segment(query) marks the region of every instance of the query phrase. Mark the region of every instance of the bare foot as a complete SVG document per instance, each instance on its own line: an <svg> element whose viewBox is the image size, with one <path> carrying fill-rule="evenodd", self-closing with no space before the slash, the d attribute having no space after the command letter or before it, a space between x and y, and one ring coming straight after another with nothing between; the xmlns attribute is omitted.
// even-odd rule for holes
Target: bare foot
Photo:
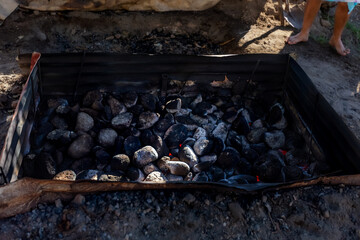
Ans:
<svg viewBox="0 0 360 240"><path fill-rule="evenodd" d="M336 39L333 37L332 36L329 42L330 45L336 50L338 54L342 56L346 56L346 55L350 54L350 49L344 47L343 43L342 43L341 39Z"/></svg>
<svg viewBox="0 0 360 240"><path fill-rule="evenodd" d="M291 36L287 39L287 43L290 45L292 45L296 44L300 42L307 42L308 40L309 34L300 32L300 33L297 34L293 36Z"/></svg>

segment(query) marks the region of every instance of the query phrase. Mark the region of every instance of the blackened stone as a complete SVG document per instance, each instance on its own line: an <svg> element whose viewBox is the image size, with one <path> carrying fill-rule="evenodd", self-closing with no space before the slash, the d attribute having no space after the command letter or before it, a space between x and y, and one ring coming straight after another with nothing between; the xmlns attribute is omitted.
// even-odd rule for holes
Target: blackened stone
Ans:
<svg viewBox="0 0 360 240"><path fill-rule="evenodd" d="M211 167L214 163L214 162L209 161L206 161L202 162L197 163L199 164L194 165L193 169L192 169L194 173L198 173L204 171L205 171Z"/></svg>
<svg viewBox="0 0 360 240"><path fill-rule="evenodd" d="M134 163L139 167L143 167L148 164L157 160L158 158L158 154L154 148L150 146L146 146L138 150L134 153Z"/></svg>
<svg viewBox="0 0 360 240"><path fill-rule="evenodd" d="M215 163L217 160L217 155L215 154L211 154L209 155L208 155L200 157L200 162L206 162Z"/></svg>
<svg viewBox="0 0 360 240"><path fill-rule="evenodd" d="M167 180L165 176L162 172L158 171L155 171L151 173L145 178L145 180L143 181L148 182L155 182L159 183L166 182Z"/></svg>
<svg viewBox="0 0 360 240"><path fill-rule="evenodd" d="M190 172L190 168L189 165L184 162L180 161L168 161L167 160L166 165L171 174L183 176L185 176Z"/></svg>
<svg viewBox="0 0 360 240"><path fill-rule="evenodd" d="M141 103L144 107L146 109L153 112L154 111L155 111L158 100L158 98L154 95L150 94L146 94L141 96Z"/></svg>
<svg viewBox="0 0 360 240"><path fill-rule="evenodd" d="M165 175L168 182L179 182L184 180L185 179L181 176L179 176L172 174L167 174Z"/></svg>
<svg viewBox="0 0 360 240"><path fill-rule="evenodd" d="M208 182L209 180L209 178L205 172L199 172L201 173L197 173L193 178L192 181L201 182Z"/></svg>
<svg viewBox="0 0 360 240"><path fill-rule="evenodd" d="M248 148L241 152L244 157L249 161L252 162L256 161L259 157L259 154L254 150L250 148Z"/></svg>
<svg viewBox="0 0 360 240"><path fill-rule="evenodd" d="M50 154L42 152L37 157L36 155L35 164L36 174L38 178L43 179L52 179L56 174L56 164L54 160Z"/></svg>
<svg viewBox="0 0 360 240"><path fill-rule="evenodd" d="M111 122L112 126L117 129L125 128L129 127L131 123L133 118L133 114L129 112L124 112L126 113L122 113L113 118Z"/></svg>
<svg viewBox="0 0 360 240"><path fill-rule="evenodd" d="M269 113L267 117L267 122L271 125L272 125L278 122L282 119L284 113L284 109L281 104L277 103L271 107L269 111Z"/></svg>
<svg viewBox="0 0 360 240"><path fill-rule="evenodd" d="M66 123L65 119L58 116L55 116L51 121L51 123L55 128L65 130L68 128L68 124Z"/></svg>
<svg viewBox="0 0 360 240"><path fill-rule="evenodd" d="M86 132L90 130L94 125L94 121L92 117L88 114L84 112L79 112L77 118L77 120L75 130L77 131L81 131Z"/></svg>
<svg viewBox="0 0 360 240"><path fill-rule="evenodd" d="M231 181L231 182L235 182L239 184L250 184L255 183L257 182L257 178L253 176L249 175L239 174L241 175L236 175L229 178L227 179Z"/></svg>
<svg viewBox="0 0 360 240"><path fill-rule="evenodd" d="M193 177L193 173L192 172L188 172L190 173L184 178L184 181L192 181Z"/></svg>
<svg viewBox="0 0 360 240"><path fill-rule="evenodd" d="M34 154L29 154L25 156L23 161L22 166L24 177L36 177L35 163L36 159L36 155Z"/></svg>
<svg viewBox="0 0 360 240"><path fill-rule="evenodd" d="M301 148L303 147L305 143L301 135L297 134L296 132L290 131L284 131L286 140L285 145L286 149L290 149Z"/></svg>
<svg viewBox="0 0 360 240"><path fill-rule="evenodd" d="M124 103L127 108L130 108L136 105L138 98L137 94L134 92L128 92L130 93L126 93L122 98Z"/></svg>
<svg viewBox="0 0 360 240"><path fill-rule="evenodd" d="M118 154L114 156L113 157L110 164L112 170L120 170L125 171L128 167L130 164L130 159L127 155L123 154Z"/></svg>
<svg viewBox="0 0 360 240"><path fill-rule="evenodd" d="M238 132L238 134L243 135L247 135L251 131L250 124L244 116L240 115L233 121L232 128Z"/></svg>
<svg viewBox="0 0 360 240"><path fill-rule="evenodd" d="M217 162L221 168L231 168L237 165L240 160L241 157L239 152L236 149L228 147L219 155Z"/></svg>
<svg viewBox="0 0 360 240"><path fill-rule="evenodd" d="M195 97L197 98L194 98L190 105L191 105L191 108L195 108L197 104L203 101L202 96L201 94L200 94Z"/></svg>
<svg viewBox="0 0 360 240"><path fill-rule="evenodd" d="M174 157L178 157L179 155L179 150L180 152L179 148L174 148L170 150L170 154L172 154L170 156Z"/></svg>
<svg viewBox="0 0 360 240"><path fill-rule="evenodd" d="M172 124L173 126L173 121L164 118L164 119L159 120L154 126L153 130L155 134L159 135L159 136L163 137L166 131L166 129L167 131Z"/></svg>
<svg viewBox="0 0 360 240"><path fill-rule="evenodd" d="M124 129L126 130L121 131L122 136L126 137L131 136L133 136L140 137L141 133L141 131L134 127L130 126L131 127Z"/></svg>
<svg viewBox="0 0 360 240"><path fill-rule="evenodd" d="M192 131L198 127L196 122L189 117L187 116L177 116L176 118L175 116L176 123L182 124L187 127L188 130L191 131Z"/></svg>
<svg viewBox="0 0 360 240"><path fill-rule="evenodd" d="M93 143L93 141L90 135L86 134L82 134L84 135L79 136L76 140L72 142L67 151L69 156L76 159L84 157L89 153L90 153Z"/></svg>
<svg viewBox="0 0 360 240"><path fill-rule="evenodd" d="M116 116L122 113L125 113L127 110L124 104L115 98L111 96L110 95L107 101L109 105L113 116Z"/></svg>
<svg viewBox="0 0 360 240"><path fill-rule="evenodd" d="M148 145L154 147L154 148L157 152L159 157L161 158L162 156L167 155L169 154L169 150L166 145L166 144L160 136L154 134L149 130L144 130L141 134L140 138L143 145Z"/></svg>
<svg viewBox="0 0 360 240"><path fill-rule="evenodd" d="M92 90L94 91L89 91L85 96L83 99L83 106L86 107L91 107L92 104L96 101L101 101L102 97L102 95L100 91L98 90Z"/></svg>
<svg viewBox="0 0 360 240"><path fill-rule="evenodd" d="M215 137L211 140L213 140L213 151L215 154L219 154L224 151L226 146L225 145L224 141L222 139Z"/></svg>
<svg viewBox="0 0 360 240"><path fill-rule="evenodd" d="M196 139L192 138L186 138L182 144L180 145L184 146L182 145L187 145L191 147L193 147L196 141Z"/></svg>
<svg viewBox="0 0 360 240"><path fill-rule="evenodd" d="M93 118L94 118L98 117L99 113L99 112L93 109L89 108L80 108L80 109L79 111L87 114Z"/></svg>
<svg viewBox="0 0 360 240"><path fill-rule="evenodd" d="M281 120L274 124L270 126L274 127L273 128L281 130L286 128L288 125L286 118L283 116Z"/></svg>
<svg viewBox="0 0 360 240"><path fill-rule="evenodd" d="M283 169L283 171L285 175L285 181L291 181L303 179L304 175L303 176L303 172L299 167L295 166L285 166Z"/></svg>
<svg viewBox="0 0 360 240"><path fill-rule="evenodd" d="M156 162L157 165L160 170L164 172L167 172L168 170L166 163L166 162L171 160L169 156L165 156L163 157Z"/></svg>
<svg viewBox="0 0 360 240"><path fill-rule="evenodd" d="M245 136L241 135L237 135L230 139L229 138L231 146L235 148L236 149L241 152L245 151L250 148L250 146Z"/></svg>
<svg viewBox="0 0 360 240"><path fill-rule="evenodd" d="M257 119L259 120L254 121L251 126L253 129L260 128L264 127L264 125L261 119Z"/></svg>
<svg viewBox="0 0 360 240"><path fill-rule="evenodd" d="M176 98L178 99L171 100L166 103L166 108L167 112L171 113L173 114L177 112L181 109L182 103L181 99L180 98Z"/></svg>
<svg viewBox="0 0 360 240"><path fill-rule="evenodd" d="M111 157L110 157L109 153L102 149L98 150L97 150L95 154L97 160L97 164L98 163L105 165L108 163Z"/></svg>
<svg viewBox="0 0 360 240"><path fill-rule="evenodd" d="M289 151L288 151L285 156L287 165L292 166L298 166L306 164L308 161L307 162L308 157L307 153L305 151L298 149L293 149Z"/></svg>
<svg viewBox="0 0 360 240"><path fill-rule="evenodd" d="M237 172L240 174L251 174L252 170L252 165L247 161L248 160L244 158L240 158L240 162L239 160L236 167Z"/></svg>
<svg viewBox="0 0 360 240"><path fill-rule="evenodd" d="M71 109L70 106L66 105L61 105L56 108L56 113L61 114L59 115L64 115L69 113Z"/></svg>
<svg viewBox="0 0 360 240"><path fill-rule="evenodd" d="M202 156L207 154L210 153L213 147L213 141L204 137L199 139L195 142L195 143L193 148L195 153L199 156Z"/></svg>
<svg viewBox="0 0 360 240"><path fill-rule="evenodd" d="M48 135L54 128L52 124L48 122L46 122L41 124L40 123L40 127L34 131L33 132L32 134L34 138L34 148L38 148L42 146L46 140Z"/></svg>
<svg viewBox="0 0 360 240"><path fill-rule="evenodd" d="M235 169L233 168L226 168L228 169L223 169L226 176L226 177L230 177L231 176L235 173Z"/></svg>
<svg viewBox="0 0 360 240"><path fill-rule="evenodd" d="M201 102L197 104L196 105L193 109L193 114L203 117L207 116L209 114L213 113L216 109L217 108L213 105L207 102Z"/></svg>
<svg viewBox="0 0 360 240"><path fill-rule="evenodd" d="M58 99L49 99L47 102L48 108L55 109L59 106L61 105L68 106L68 101L66 99L60 98L56 98Z"/></svg>
<svg viewBox="0 0 360 240"><path fill-rule="evenodd" d="M198 139L202 138L203 137L207 137L207 133L205 129L201 127L198 127L195 131L194 136L193 134L193 138Z"/></svg>
<svg viewBox="0 0 360 240"><path fill-rule="evenodd" d="M101 101L95 101L91 106L91 108L97 111L102 111L104 110L104 106Z"/></svg>
<svg viewBox="0 0 360 240"><path fill-rule="evenodd" d="M92 158L80 158L82 159L75 160L71 165L71 169L75 171L77 173L81 172L81 171L93 168L95 166L94 162Z"/></svg>
<svg viewBox="0 0 360 240"><path fill-rule="evenodd" d="M134 155L135 151L136 151L141 148L141 143L139 137L132 136L128 136L124 141L124 148L125 154L129 156L130 158Z"/></svg>
<svg viewBox="0 0 360 240"><path fill-rule="evenodd" d="M112 115L110 106L106 106L108 105L104 106L104 108L103 115L102 115L104 119L108 120L106 121L111 121L113 117L113 115Z"/></svg>
<svg viewBox="0 0 360 240"><path fill-rule="evenodd" d="M170 149L179 147L179 143L180 145L187 137L187 129L184 125L180 124L174 124L165 132L164 139L166 143L166 144Z"/></svg>
<svg viewBox="0 0 360 240"><path fill-rule="evenodd" d="M230 108L228 108L225 112L222 118L223 118L223 120L229 123L233 123L236 120L239 113L239 111L235 109L237 108L232 107Z"/></svg>
<svg viewBox="0 0 360 240"><path fill-rule="evenodd" d="M181 109L173 115L175 115L175 117L182 116L189 116L189 115L192 111L191 109L187 108L186 109L182 108Z"/></svg>
<svg viewBox="0 0 360 240"><path fill-rule="evenodd" d="M260 156L260 158L255 162L254 167L255 174L259 176L260 180L266 182L279 182L283 181L281 171L284 165L283 166L282 160L280 155L274 151L269 151L267 154Z"/></svg>
<svg viewBox="0 0 360 240"><path fill-rule="evenodd" d="M159 119L159 114L152 112L142 112L139 117L138 128L141 130L147 129L152 127Z"/></svg>
<svg viewBox="0 0 360 240"><path fill-rule="evenodd" d="M111 182L122 182L126 181L126 177L125 177L123 172L121 171L112 171L110 172L106 172L100 175L98 181Z"/></svg>
<svg viewBox="0 0 360 240"><path fill-rule="evenodd" d="M63 144L67 144L71 142L72 140L73 139L77 137L77 134L71 131L59 129L56 129L52 131L47 135L47 139L53 141L57 141Z"/></svg>
<svg viewBox="0 0 360 240"><path fill-rule="evenodd" d="M190 113L189 117L197 123L195 124L197 124L201 126L205 126L205 125L209 124L209 119L206 117L201 117L197 115Z"/></svg>
<svg viewBox="0 0 360 240"><path fill-rule="evenodd" d="M77 174L76 180L89 180L98 181L100 177L103 173L102 171L96 170L84 170Z"/></svg>
<svg viewBox="0 0 360 240"><path fill-rule="evenodd" d="M247 140L248 139L250 143L258 143L262 141L264 137L264 135L267 130L266 128L260 128L256 129L252 129L247 136Z"/></svg>
<svg viewBox="0 0 360 240"><path fill-rule="evenodd" d="M101 146L106 147L110 147L114 146L116 139L118 135L116 131L110 128L105 128L107 129L101 129L98 136L98 141Z"/></svg>
<svg viewBox="0 0 360 240"><path fill-rule="evenodd" d="M195 153L191 147L187 145L184 145L180 148L179 155L180 160L186 163L191 167L192 167L198 163L198 158Z"/></svg>
<svg viewBox="0 0 360 240"><path fill-rule="evenodd" d="M228 131L228 127L224 122L220 122L212 132L212 136L214 137L218 137L219 138L223 141L225 142L225 141L227 137Z"/></svg>
<svg viewBox="0 0 360 240"><path fill-rule="evenodd" d="M130 181L142 181L146 178L145 177L143 173L140 169L133 167L129 167L131 168L128 168L126 172L126 176L128 177Z"/></svg>
<svg viewBox="0 0 360 240"><path fill-rule="evenodd" d="M283 132L281 131L276 130L271 132L267 132L264 134L264 138L266 143L269 147L273 149L277 149L283 147L285 144L285 136Z"/></svg>
<svg viewBox="0 0 360 240"><path fill-rule="evenodd" d="M75 181L76 179L76 173L74 171L70 170L65 170L55 175L53 179L54 180L71 181Z"/></svg>
<svg viewBox="0 0 360 240"><path fill-rule="evenodd" d="M254 150L260 155L261 155L267 152L268 150L268 148L266 144L264 143L258 143L256 144L250 144L250 148Z"/></svg>
<svg viewBox="0 0 360 240"><path fill-rule="evenodd" d="M136 105L128 109L128 112L132 113L133 115L138 116L143 112L144 112L144 107L141 105Z"/></svg>
<svg viewBox="0 0 360 240"><path fill-rule="evenodd" d="M147 164L145 167L144 165L143 172L147 175L154 171L159 171L159 170L153 163L149 163L151 164Z"/></svg>
<svg viewBox="0 0 360 240"><path fill-rule="evenodd" d="M124 150L124 137L122 136L118 136L115 141L115 150L114 154L116 154L114 155L122 153Z"/></svg>
<svg viewBox="0 0 360 240"><path fill-rule="evenodd" d="M143 145L149 145L151 143L151 139L154 135L152 131L148 129L147 129L143 131L142 132L140 136L140 139Z"/></svg>
<svg viewBox="0 0 360 240"><path fill-rule="evenodd" d="M208 171L211 175L212 176L212 180L216 182L222 179L226 178L224 171L220 168L215 166L212 166Z"/></svg>

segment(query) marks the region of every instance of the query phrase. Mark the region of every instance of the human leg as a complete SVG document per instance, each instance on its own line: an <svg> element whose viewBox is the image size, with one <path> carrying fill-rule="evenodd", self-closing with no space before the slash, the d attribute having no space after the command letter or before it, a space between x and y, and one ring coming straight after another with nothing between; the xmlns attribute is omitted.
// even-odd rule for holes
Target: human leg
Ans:
<svg viewBox="0 0 360 240"><path fill-rule="evenodd" d="M347 3L339 2L336 9L335 16L335 21L333 33L332 37L330 39L329 43L340 55L344 56L350 53L350 50L344 47L343 42L342 44L341 36L345 26L349 18L349 14L348 13L349 11Z"/></svg>
<svg viewBox="0 0 360 240"><path fill-rule="evenodd" d="M311 26L320 8L321 4L321 0L308 0L305 10L304 15L303 25L301 31L297 34L288 38L287 43L291 45L296 44L300 42L306 42L308 39Z"/></svg>

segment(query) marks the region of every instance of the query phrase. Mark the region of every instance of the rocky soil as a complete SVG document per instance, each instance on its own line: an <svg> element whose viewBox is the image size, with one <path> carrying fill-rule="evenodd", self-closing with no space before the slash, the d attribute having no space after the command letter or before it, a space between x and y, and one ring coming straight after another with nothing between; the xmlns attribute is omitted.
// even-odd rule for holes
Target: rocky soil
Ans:
<svg viewBox="0 0 360 240"><path fill-rule="evenodd" d="M203 12L177 12L165 13L143 12L102 12L96 13L74 12L47 13L17 10L0 27L0 101L1 105L0 124L0 139L4 139L13 110L25 79L16 63L16 56L20 53L36 51L45 52L66 52L99 51L125 53L172 53L195 54L246 53L291 53L297 60L327 99L358 138L360 138L360 105L359 30L360 8L355 9L344 33L345 44L352 49L351 56L339 57L330 50L324 39L330 36L334 9L329 10L328 24L317 19L309 42L295 46L285 45L285 39L295 31L289 26L281 27L276 14L276 5L271 1L242 2L225 0L214 8ZM3 239L47 239L60 238L111 239L115 238L134 239L244 239L359 239L360 203L359 199L360 187L342 186L315 186L276 192L262 192L251 195L238 195L234 193L223 193L200 191L145 191L106 193L98 195L78 196L71 202L63 201L41 205L30 212L0 221L0 230Z"/></svg>

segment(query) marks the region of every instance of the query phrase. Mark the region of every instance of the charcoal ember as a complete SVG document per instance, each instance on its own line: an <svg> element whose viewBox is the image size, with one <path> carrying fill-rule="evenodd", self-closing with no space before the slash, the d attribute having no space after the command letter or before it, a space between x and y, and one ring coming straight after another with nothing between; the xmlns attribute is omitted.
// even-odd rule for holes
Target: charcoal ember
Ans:
<svg viewBox="0 0 360 240"><path fill-rule="evenodd" d="M228 141L229 142L228 146L231 146L241 152L248 150L250 147L250 145L247 140L245 136L241 135L236 135L234 136L229 134ZM229 138L230 137L232 138Z"/></svg>
<svg viewBox="0 0 360 240"><path fill-rule="evenodd" d="M77 116L76 126L75 129L77 131L81 131L86 132L93 128L94 126L94 121L92 117L88 114L84 112L79 112Z"/></svg>
<svg viewBox="0 0 360 240"><path fill-rule="evenodd" d="M81 172L81 171L94 168L95 166L94 162L92 158L85 157L85 158L78 159L72 162L71 167L69 167L77 173Z"/></svg>
<svg viewBox="0 0 360 240"><path fill-rule="evenodd" d="M101 129L98 136L98 141L101 146L106 147L111 147L115 145L115 142L118 135L116 131L110 128L105 128L107 129Z"/></svg>
<svg viewBox="0 0 360 240"><path fill-rule="evenodd" d="M99 170L89 169L90 170L85 170L78 173L76 177L76 180L87 180L98 181L100 177L103 173L103 172Z"/></svg>
<svg viewBox="0 0 360 240"><path fill-rule="evenodd" d="M48 108L51 109L55 109L60 106L63 105L63 106L67 106L69 105L67 100L62 98L58 98L56 99L49 99L47 102Z"/></svg>
<svg viewBox="0 0 360 240"><path fill-rule="evenodd" d="M303 179L304 175L303 174L303 170L296 166L285 166L283 169L283 170L285 177L285 181L291 181Z"/></svg>
<svg viewBox="0 0 360 240"><path fill-rule="evenodd" d="M204 137L200 138L195 142L195 143L193 148L195 153L199 156L202 156L207 154L210 153L213 147L213 141Z"/></svg>
<svg viewBox="0 0 360 240"><path fill-rule="evenodd" d="M197 104L203 101L202 95L200 94L198 94L193 100L190 105L192 107L190 108L195 108Z"/></svg>
<svg viewBox="0 0 360 240"><path fill-rule="evenodd" d="M209 180L209 178L205 172L201 172L199 173L198 173L193 177L191 181L200 182L208 182Z"/></svg>
<svg viewBox="0 0 360 240"><path fill-rule="evenodd" d="M184 177L184 181L192 181L193 177L193 173L191 172L190 171L186 177Z"/></svg>
<svg viewBox="0 0 360 240"><path fill-rule="evenodd" d="M285 136L283 132L278 130L275 130L271 132L266 132L264 135L264 139L266 143L269 147L273 149L277 149L283 147L285 144Z"/></svg>
<svg viewBox="0 0 360 240"><path fill-rule="evenodd" d="M176 175L172 174L166 174L165 176L168 182L179 182L184 180L185 179L181 176Z"/></svg>
<svg viewBox="0 0 360 240"><path fill-rule="evenodd" d="M239 112L235 107L231 107L227 109L226 110L223 116L222 115L223 120L231 124L232 123L236 120L239 114Z"/></svg>
<svg viewBox="0 0 360 240"><path fill-rule="evenodd" d="M184 162L180 161L168 161L165 163L167 168L170 172L172 174L181 176L185 176L190 172L190 168L189 165Z"/></svg>
<svg viewBox="0 0 360 240"><path fill-rule="evenodd" d="M269 124L269 125L273 125L280 121L281 121L282 118L284 113L284 109L282 105L278 103L275 103L270 109L268 114L267 119L266 119Z"/></svg>
<svg viewBox="0 0 360 240"><path fill-rule="evenodd" d="M70 157L77 159L84 157L88 154L89 154L93 145L93 140L90 135L86 134L82 134L84 135L81 135L73 141L69 147L67 152Z"/></svg>
<svg viewBox="0 0 360 240"><path fill-rule="evenodd" d="M47 139L53 141L57 141L64 144L70 143L72 140L73 139L77 137L77 134L74 132L68 130L56 129L52 131L47 135Z"/></svg>
<svg viewBox="0 0 360 240"><path fill-rule="evenodd" d="M257 176L259 176L260 180L266 182L278 182L283 180L281 171L284 166L284 165L282 157L279 152L275 151L269 151L269 152L261 156L260 157L254 164L254 171Z"/></svg>
<svg viewBox="0 0 360 240"><path fill-rule="evenodd" d="M131 181L143 181L145 178L144 174L140 169L133 167L131 167L127 169L125 176Z"/></svg>
<svg viewBox="0 0 360 240"><path fill-rule="evenodd" d="M187 145L191 147L193 147L196 141L196 139L189 137L185 139L182 144L179 145L180 147L186 145Z"/></svg>
<svg viewBox="0 0 360 240"><path fill-rule="evenodd" d="M159 171L159 169L152 163L150 163L143 167L143 172L147 175L154 171Z"/></svg>
<svg viewBox="0 0 360 240"><path fill-rule="evenodd" d="M248 161L248 160L242 157L237 163L236 169L237 171L237 173L242 174L251 174L252 172L252 166Z"/></svg>
<svg viewBox="0 0 360 240"><path fill-rule="evenodd" d="M156 161L158 158L158 154L155 149L151 146L146 146L138 150L134 153L134 163L139 167L143 167L149 163Z"/></svg>
<svg viewBox="0 0 360 240"><path fill-rule="evenodd" d="M254 150L260 155L261 155L267 152L268 150L268 148L266 144L264 143L258 143L256 144L250 144L250 148Z"/></svg>
<svg viewBox="0 0 360 240"><path fill-rule="evenodd" d="M52 179L56 174L56 163L52 157L49 153L41 152L40 154L36 156L35 161L35 166L36 174L37 178L44 179Z"/></svg>
<svg viewBox="0 0 360 240"><path fill-rule="evenodd" d="M99 101L98 102L102 100L102 93L98 90L94 90L86 93L85 97L83 99L83 106L86 107L91 107L94 102L97 101Z"/></svg>
<svg viewBox="0 0 360 240"><path fill-rule="evenodd" d="M110 160L111 157L110 154L103 149L100 149L95 152L95 156L98 164L103 165L103 167L102 168L106 166Z"/></svg>
<svg viewBox="0 0 360 240"><path fill-rule="evenodd" d="M125 177L123 172L121 171L110 171L112 172L108 172L102 173L98 179L98 181L109 182L122 182L126 181L126 177Z"/></svg>
<svg viewBox="0 0 360 240"><path fill-rule="evenodd" d="M232 128L238 132L238 134L243 135L247 135L251 131L250 124L244 116L240 115L233 121L232 126Z"/></svg>
<svg viewBox="0 0 360 240"><path fill-rule="evenodd" d="M212 166L207 172L208 172L209 179L210 177L212 182L213 181L217 182L221 180L221 179L225 179L226 177L225 172L220 168L216 166Z"/></svg>
<svg viewBox="0 0 360 240"><path fill-rule="evenodd" d="M212 132L212 136L215 137L219 138L223 141L225 142L225 140L226 140L229 128L228 128L227 124L223 123L225 122L220 122Z"/></svg>
<svg viewBox="0 0 360 240"><path fill-rule="evenodd" d="M179 109L175 114L174 113L175 117L182 116L189 116L189 115L192 111L192 109L186 108L183 108Z"/></svg>
<svg viewBox="0 0 360 240"><path fill-rule="evenodd" d="M220 154L217 160L217 162L219 165L221 167L225 169L227 168L231 168L236 166L240 160L241 157L239 152L235 149L230 147L228 147Z"/></svg>
<svg viewBox="0 0 360 240"><path fill-rule="evenodd" d="M141 130L147 129L152 127L159 119L159 114L152 112L142 112L139 117L138 128Z"/></svg>
<svg viewBox="0 0 360 240"><path fill-rule="evenodd" d="M128 112L132 113L134 116L139 116L143 111L144 113L144 107L141 105L136 105L128 109Z"/></svg>
<svg viewBox="0 0 360 240"><path fill-rule="evenodd" d="M118 136L115 141L114 152L115 155L124 152L124 137L122 136Z"/></svg>
<svg viewBox="0 0 360 240"><path fill-rule="evenodd" d="M191 147L187 145L182 145L179 152L179 157L180 161L182 161L186 163L191 167L192 167L198 163L198 158L197 156Z"/></svg>
<svg viewBox="0 0 360 240"><path fill-rule="evenodd" d="M234 182L238 184L250 184L257 183L257 178L253 176L249 175L239 174L241 175L236 175L228 178L228 179L230 182Z"/></svg>
<svg viewBox="0 0 360 240"><path fill-rule="evenodd" d="M166 111L172 114L176 113L177 112L181 109L182 104L182 100L180 98L176 98L176 99L168 101L167 103L166 101Z"/></svg>
<svg viewBox="0 0 360 240"><path fill-rule="evenodd" d="M218 154L219 154L224 151L226 147L224 141L222 139L215 137L211 140L213 140L213 153Z"/></svg>
<svg viewBox="0 0 360 240"><path fill-rule="evenodd" d="M164 139L166 144L170 149L179 147L179 146L187 137L187 129L184 125L180 124L174 124L165 132Z"/></svg>
<svg viewBox="0 0 360 240"><path fill-rule="evenodd" d="M175 157L179 157L179 150L180 152L179 148L173 148L172 150L171 148L169 155Z"/></svg>
<svg viewBox="0 0 360 240"><path fill-rule="evenodd" d="M214 163L215 162L207 161L203 161L205 162L200 162L193 167L192 170L195 173L197 173L205 171L211 167Z"/></svg>
<svg viewBox="0 0 360 240"><path fill-rule="evenodd" d="M285 158L287 165L292 166L298 166L306 164L308 161L307 162L308 157L307 153L303 150L297 149L291 149L290 151L286 152Z"/></svg>
<svg viewBox="0 0 360 240"><path fill-rule="evenodd" d="M126 93L122 98L124 103L126 107L126 108L130 108L136 105L138 99L138 95L134 92L128 92L130 93Z"/></svg>
<svg viewBox="0 0 360 240"><path fill-rule="evenodd" d="M141 143L139 137L132 136L128 136L124 141L124 150L125 154L129 156L130 158L134 155L135 151L136 151L141 148Z"/></svg>
<svg viewBox="0 0 360 240"><path fill-rule="evenodd" d="M56 117L52 118L51 123L55 128L65 130L68 128L68 124L66 122L64 118L58 116L54 116Z"/></svg>
<svg viewBox="0 0 360 240"><path fill-rule="evenodd" d="M152 112L154 112L156 109L157 104L158 100L158 99L155 95L149 94L143 94L140 99L142 104L144 108Z"/></svg>
<svg viewBox="0 0 360 240"><path fill-rule="evenodd" d="M259 143L264 139L264 135L267 130L266 128L260 128L256 129L253 129L247 134L247 138L250 143Z"/></svg>
<svg viewBox="0 0 360 240"><path fill-rule="evenodd" d="M208 124L209 124L209 119L207 117L203 117L196 115L192 113L190 113L189 116L197 125L204 126Z"/></svg>
<svg viewBox="0 0 360 240"><path fill-rule="evenodd" d="M127 111L127 109L124 104L115 98L111 96L109 96L107 100L107 102L109 105L113 116L116 116Z"/></svg>
<svg viewBox="0 0 360 240"><path fill-rule="evenodd" d="M127 155L123 154L118 154L114 156L113 156L110 163L111 169L112 170L118 170L125 171L127 169L130 164L130 159Z"/></svg>
<svg viewBox="0 0 360 240"><path fill-rule="evenodd" d="M188 131L192 131L196 129L198 127L196 122L189 117L187 116L179 116L175 117L175 119L177 124L182 124L186 127Z"/></svg>
<svg viewBox="0 0 360 240"><path fill-rule="evenodd" d="M258 119L252 123L251 126L252 129L263 128L264 126L263 121L260 119Z"/></svg>
<svg viewBox="0 0 360 240"><path fill-rule="evenodd" d="M174 121L172 121L168 119L164 118L165 119L159 119L161 120L157 121L153 128L153 131L155 134L160 136L163 137L165 133L169 128L171 126L174 124Z"/></svg>
<svg viewBox="0 0 360 240"><path fill-rule="evenodd" d="M67 105L62 105L64 104L60 105L56 108L55 112L58 114L63 115L67 114L71 111L71 107Z"/></svg>
<svg viewBox="0 0 360 240"><path fill-rule="evenodd" d="M197 127L193 136L194 139L198 140L198 139L203 137L207 137L207 133L205 129L201 127Z"/></svg>
<svg viewBox="0 0 360 240"><path fill-rule="evenodd" d="M193 109L192 113L199 116L203 117L207 116L207 115L212 113L216 110L217 110L216 106L213 105L207 102L201 102L197 104L196 105Z"/></svg>
<svg viewBox="0 0 360 240"><path fill-rule="evenodd" d="M126 128L128 128L130 125L133 119L133 114L129 112L124 112L126 113L122 113L114 117L111 121L112 126L117 129Z"/></svg>
<svg viewBox="0 0 360 240"><path fill-rule="evenodd" d="M145 178L145 180L143 181L148 182L154 182L159 183L166 182L167 180L167 179L163 173L159 171L155 171L151 173Z"/></svg>
<svg viewBox="0 0 360 240"><path fill-rule="evenodd" d="M53 180L72 181L75 181L76 179L76 173L72 170L65 170L61 172L60 172L54 176Z"/></svg>

